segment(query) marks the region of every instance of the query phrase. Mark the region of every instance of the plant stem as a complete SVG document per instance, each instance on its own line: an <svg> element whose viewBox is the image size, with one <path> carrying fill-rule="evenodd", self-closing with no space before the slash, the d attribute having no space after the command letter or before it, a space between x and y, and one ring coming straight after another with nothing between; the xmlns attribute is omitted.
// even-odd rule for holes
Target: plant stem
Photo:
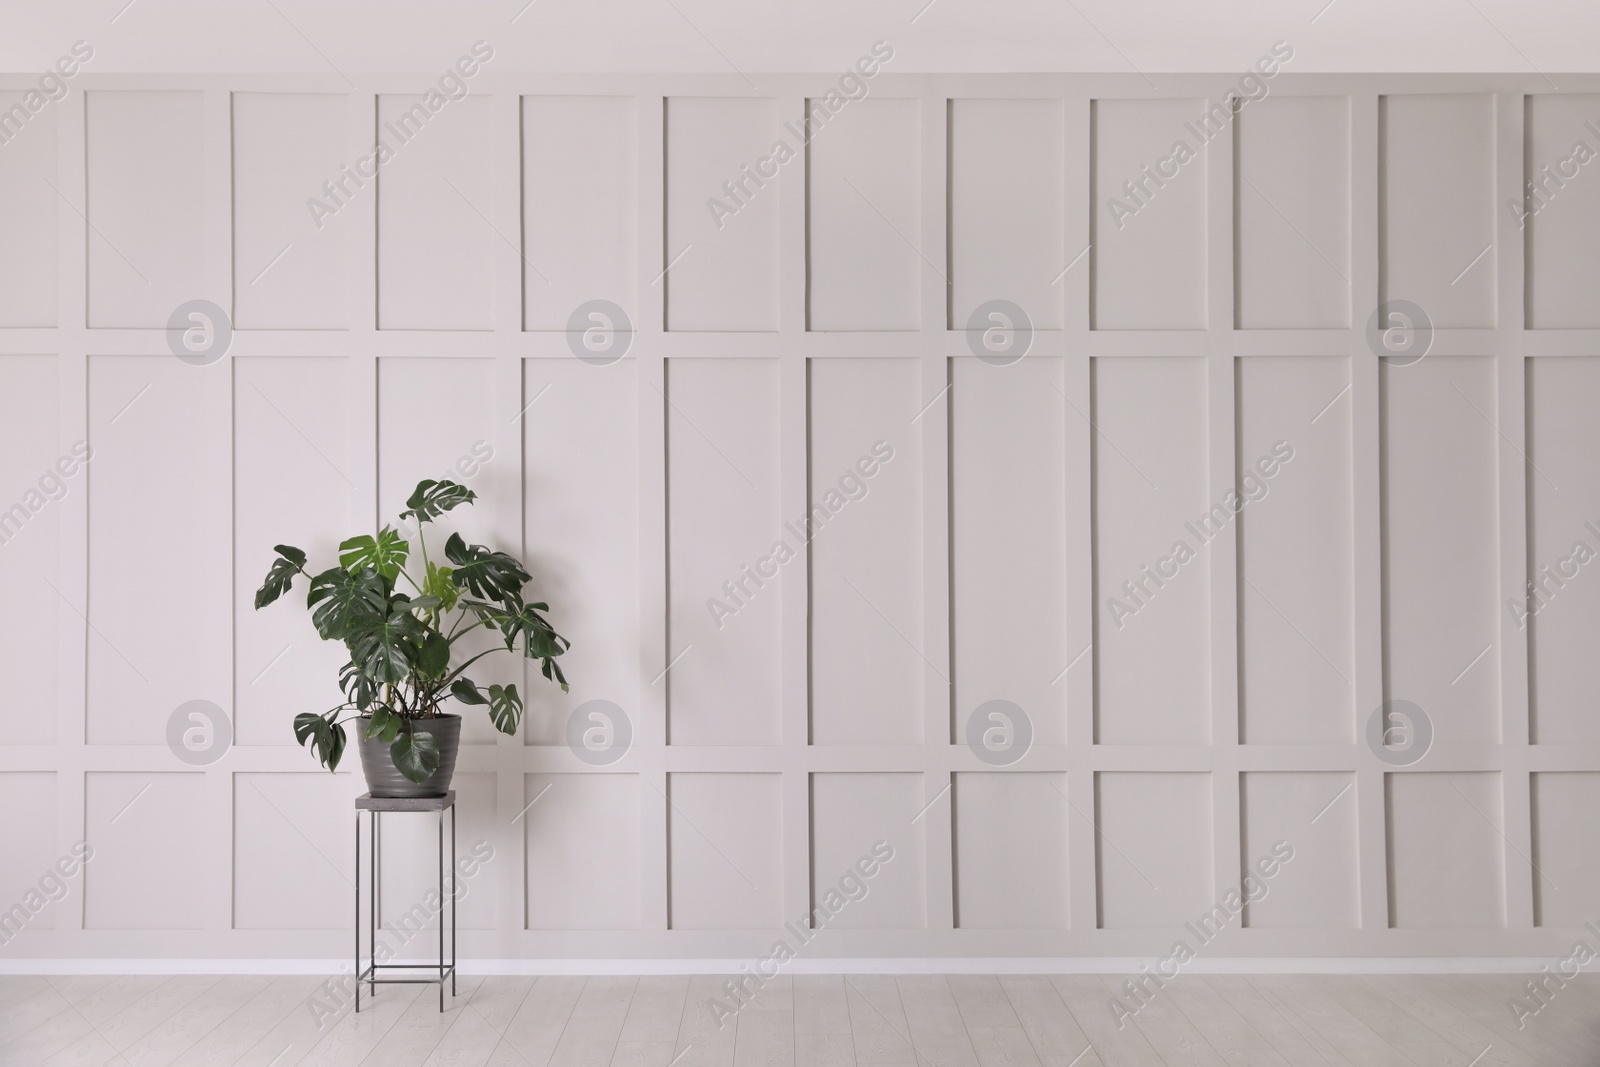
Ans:
<svg viewBox="0 0 1600 1067"><path fill-rule="evenodd" d="M472 656L460 666L446 676L440 683L441 687L445 686L461 675L469 665L494 652L503 651L497 646Z"/></svg>

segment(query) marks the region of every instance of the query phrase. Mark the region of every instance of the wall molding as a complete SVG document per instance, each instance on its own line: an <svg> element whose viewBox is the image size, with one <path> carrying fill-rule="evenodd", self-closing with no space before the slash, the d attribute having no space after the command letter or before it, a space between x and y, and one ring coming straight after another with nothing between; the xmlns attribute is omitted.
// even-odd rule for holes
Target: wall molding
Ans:
<svg viewBox="0 0 1600 1067"><path fill-rule="evenodd" d="M1194 917L1238 884L1242 865L1255 861L1243 798L1251 775L1337 776L1353 781L1358 808L1340 872L1353 880L1348 928L1325 922L1244 931L1250 957L1196 961L1195 968L1273 966L1274 953L1294 970L1344 966L1329 953L1350 945L1358 968L1518 969L1571 933L1541 913L1534 859L1549 863L1552 842L1540 854L1534 797L1540 776L1600 781L1600 735L1536 740L1532 640L1508 625L1500 607L1537 564L1550 561L1535 544L1532 500L1542 491L1521 457L1537 436L1528 365L1565 363L1580 369L1600 357L1600 324L1529 329L1525 264L1531 239L1504 210L1528 163L1530 101L1556 95L1541 75L1299 75L1291 71L1273 79L1271 99L1341 97L1347 104L1348 231L1333 259L1345 266L1345 325L1279 325L1239 329L1239 258L1264 254L1239 227L1242 162L1231 125L1181 179L1191 182L1192 202L1184 201L1209 236L1198 254L1205 283L1194 294L1200 327L1169 328L1153 322L1127 329L1094 328L1091 272L1113 269L1100 251L1076 260L1106 227L1096 150L1108 128L1096 117L1096 101L1147 104L1217 100L1237 83L1236 75L1158 75L1159 90L1138 75L894 75L892 65L873 84L874 97L916 103L915 209L899 236L883 234L876 251L909 262L908 285L893 292L915 305L910 329L824 331L808 328L813 288L811 212L820 210L804 162L789 165L737 224L771 209L770 242L758 248L772 270L774 329L669 330L676 269L661 282L671 249L674 190L664 181L670 166L671 100L771 100L774 115L793 122L805 113L806 100L827 92L838 75L761 75L756 88L734 75L505 75L486 68L473 94L489 102L484 143L473 146L485 176L483 286L442 280L436 297L416 277L427 257L384 264L386 225L401 233L458 193L404 194L397 184L380 210L377 189L368 188L330 223L338 245L314 245L316 255L329 252L343 281L342 327L289 328L287 297L270 324L238 328L228 360L201 389L173 373L201 402L146 396L160 418L146 425L135 415L110 426L141 381L134 372L148 367L165 375L176 366L159 325L170 307L137 308L145 326L88 326L109 271L122 269L89 227L98 220L136 260L145 247L122 237L138 211L91 207L96 159L86 95L172 91L198 94L201 146L190 162L204 163L201 194L192 205L199 278L194 294L234 309L240 292L252 286L276 245L248 264L235 244L246 223L260 227L264 203L237 195L236 150L241 142L234 104L239 94L331 94L342 98L325 133L341 146L342 159L369 146L384 96L415 93L438 75L362 75L358 89L336 76L110 75L86 72L23 130L19 142L0 149L0 167L24 152L26 138L53 133L56 304L47 322L0 328L0 371L25 358L47 357L53 392L16 421L52 458L78 439L93 439L106 457L50 509L58 539L38 558L53 571L56 593L29 586L31 617L44 620L55 639L40 655L54 658L53 736L0 747L0 783L21 782L24 774L51 774L50 783L19 785L28 803L51 807L55 822L7 831L31 836L16 890L0 888L1 908L76 840L99 835L140 786L134 775L158 778L172 790L162 817L193 820L144 842L172 845L171 870L151 869L138 849L106 853L86 874L87 890L55 906L52 929L28 933L32 961L0 959L0 968L48 966L51 954L64 968L129 966L226 969L315 966L327 931L290 926L295 904L286 896L244 894L287 870L318 880L323 900L344 899L351 796L359 791L358 774L318 777L315 762L265 726L288 733L254 681L287 639L247 630L254 623L240 580L199 590L189 606L206 613L186 648L158 665L184 696L214 698L232 714L239 741L223 758L204 767L189 767L170 757L158 730L146 729L176 703L168 695L128 697L126 706L106 696L106 681L124 668L97 631L124 638L103 612L116 599L115 569L89 565L124 533L141 545L183 525L164 509L164 497L202 504L207 573L254 578L253 534L268 506L249 489L274 448L322 480L324 492L315 507L346 507L351 532L393 509L395 480L414 464L433 477L480 437L494 447L493 486L476 514L481 539L537 557L548 552L589 563L598 539L544 526L541 482L557 475L560 434L517 421L544 381L561 376L564 390L587 369L576 363L560 329L526 330L531 265L564 268L585 258L571 250L521 248L529 209L527 168L540 158L524 142L527 97L618 97L634 103L631 172L621 177L635 219L621 244L637 333L624 367L563 424L549 401L531 410L575 437L600 422L635 434L624 456L578 450L574 468L608 490L632 494L631 525L619 534L632 556L610 573L627 573L625 607L598 611L589 649L603 633L621 634L625 648L605 663L609 697L632 701L634 748L615 766L595 767L581 762L560 741L558 724L570 707L536 688L539 738L482 738L464 748L457 772L475 788L472 813L482 815L497 856L493 930L462 931L494 973L714 973L742 950L761 951L781 934L781 921L808 912L813 896L838 874L833 858L818 858L818 829L828 816L840 852L860 852L846 839L854 816L917 814L915 878L874 887L876 922L914 927L827 930L833 956L795 963L796 970L1004 971L1033 968L1113 968L1140 958L1132 954L1171 941L1182 919ZM1076 668L1078 656L1106 624L1097 554L1130 529L1100 529L1106 468L1116 458L1097 440L1111 391L1096 380L1097 367L1130 372L1122 413L1137 415L1140 399L1133 374L1143 364L1197 369L1199 409L1176 393L1171 408L1200 418L1196 437L1167 442L1169 452L1196 447L1199 480L1188 486L1207 501L1219 499L1258 449L1241 443L1243 361L1341 361L1349 370L1352 697L1348 737L1245 742L1242 686L1249 610L1241 610L1249 550L1236 528L1210 545L1194 618L1206 642L1202 698L1158 724L1195 729L1184 736L1132 737L1100 707L1095 651ZM1488 220L1494 250L1476 269L1493 270L1491 325L1450 322L1436 330L1430 365L1486 358L1494 471L1468 471L1496 492L1493 569L1470 577L1494 588L1498 631L1479 668L1497 670L1492 706L1474 726L1493 730L1441 730L1427 760L1411 771L1383 764L1361 741L1366 714L1385 699L1396 632L1386 613L1383 483L1388 470L1377 359L1362 327L1383 294L1380 230L1383 98L1413 95L1482 94L1490 99L1490 154L1481 160L1494 194ZM813 626L821 583L846 572L818 550L784 570L769 595L778 607L754 674L769 667L778 678L770 720L781 741L740 737L725 743L715 729L691 722L692 700L711 689L691 659L661 683L663 669L683 650L667 619L680 607L674 567L702 563L720 579L751 559L742 549L709 560L696 559L693 544L720 529L721 512L688 516L690 537L668 538L688 476L704 472L690 452L699 429L685 426L672 405L687 406L697 381L713 414L735 407L744 380L771 377L776 400L752 419L729 418L736 454L772 462L777 517L802 514L833 468L813 465L821 447L855 448L857 433L909 397L912 411L925 407L914 427L903 430L907 470L916 457L914 492L903 505L916 531L915 559L905 542L877 554L855 545L842 554L857 575L902 567L915 572L915 592L886 607L906 633L877 630L869 636L880 663L888 650L919 657L893 695L908 708L897 722L906 730L837 744L809 743L828 709L819 711ZM1002 432L1013 401L1039 400L1048 405L1047 430L1057 432L1061 530L1051 544L1064 576L1043 598L1059 595L1061 633L1057 646L1021 666L1002 664L984 686L1044 670L1038 690L1059 701L1039 716L1049 735L1040 737L1024 763L998 771L972 753L959 735L973 702L950 695L977 674L982 626L1006 621L1000 612L962 628L965 605L952 596L972 527L962 528L962 494L982 480L958 420L973 410L975 390L942 391L977 368L968 337L950 319L972 286L1007 284L1007 248L979 241L965 262L950 204L968 194L951 181L952 162L965 152L951 102L1059 104L1060 178L1030 185L1058 196L1036 246L1024 226L1014 238L1022 252L1049 253L1069 268L1051 286L1023 373L1037 376L1013 394L994 393L979 409L978 429ZM679 820L673 783L694 776L766 775L776 779L779 816L753 840L740 843L757 859L777 856L760 892L770 927L729 920L730 929L690 929L680 913L691 898L673 892L674 863L682 863L696 831ZM1497 911L1445 929L1425 928L1400 892L1395 903L1395 828L1389 782L1440 772L1423 805L1456 801L1449 785L1465 786L1468 805L1497 799L1501 821L1469 859L1501 877ZM1116 806L1100 784L1147 774L1145 781L1206 778L1203 787L1173 794L1172 826L1146 818L1155 860L1182 853L1173 866L1204 864L1176 917L1142 896L1141 877L1118 866L1104 810ZM632 789L636 809L603 824L605 841L623 841L609 882L597 862L578 900L539 897L541 878L561 877L548 850L551 840L580 849L589 824L543 823L534 840L527 830L546 810L508 823L553 775L588 787ZM339 380L351 403L342 449L329 458L295 452L299 442L254 393L281 404L306 384ZM997 793L986 810L989 819L958 843L961 809L940 797L980 803L979 790L961 787L979 773L1013 776L1003 788L1020 787L1019 774L1048 789L1040 794L1065 824L1065 839L1045 843L1059 866L1031 862L1008 847L1021 836L1016 824L1055 835L1040 807ZM379 329L378 308L386 269L408 278L418 305L452 311L450 298L493 293L492 312L480 327ZM1036 929L978 929L1001 908L1006 878L1034 876L1059 888L1059 911ZM128 434L151 455L184 458L189 440L175 443L162 435L172 427L206 426L200 435L217 470L214 482L183 467L178 477L112 465ZM486 385L482 407L464 413L433 441L412 441L393 427L425 412L443 388L469 375ZM176 920L170 913L149 921L169 927L193 919L195 930L137 929L138 909L101 911L112 877L155 902L171 887L193 896ZM818 815L818 779L831 785L854 775L886 789L868 798L881 810L836 792ZM980 843L995 840L1016 866L968 872L964 892L960 862L977 854ZM129 498L143 478L162 482L146 508L111 518L102 501ZM859 411L847 403L857 369L893 363ZM712 270L734 312L749 280L742 260ZM1551 210L1600 212L1582 182L1600 183L1584 172ZM1554 75L1562 94L1600 93L1600 75ZM1147 234L1163 225L1156 210L1178 202L1180 190L1168 190L1133 222ZM1575 810L1556 819L1570 855L1587 814ZM1005 207L1004 160L978 196ZM323 445L323 431L336 421L290 406ZM1413 864L1425 874L1451 858L1449 841ZM32 86L32 77L0 75L0 95ZM1585 383L1543 394L1580 404ZM701 912L715 914L725 902L718 889L705 893ZM428 164L421 145L408 149L396 166ZM722 794L723 807L739 807L761 791ZM38 475L32 455L14 472L19 485ZM276 669L322 678L293 656ZM746 726L752 718L721 707L722 725ZM281 439L254 439L250 427L277 426ZM857 144L848 160L870 170L870 153ZM28 707L8 707L0 722L24 721ZM1562 218L1542 215L1532 232L1542 236ZM698 132L715 144L728 127L711 124ZM331 922L345 921L348 904L328 905ZM1207 804L1204 825L1177 824ZM284 196L312 191L285 177ZM0 564L13 565L22 548L5 548ZM130 216L97 219L93 210L124 211ZM303 268L289 255L273 271ZM587 818L601 803L563 813ZM22 847L0 836L0 855ZM456 121L464 109L446 110L439 123ZM128 786L125 796L109 787L114 775ZM398 225L384 211L411 209ZM682 872L685 887L698 873L691 863ZM877 618L862 609L862 634ZM463 825L463 848L478 832ZM1177 424L1158 418L1152 434ZM297 698L291 685L273 699Z"/></svg>

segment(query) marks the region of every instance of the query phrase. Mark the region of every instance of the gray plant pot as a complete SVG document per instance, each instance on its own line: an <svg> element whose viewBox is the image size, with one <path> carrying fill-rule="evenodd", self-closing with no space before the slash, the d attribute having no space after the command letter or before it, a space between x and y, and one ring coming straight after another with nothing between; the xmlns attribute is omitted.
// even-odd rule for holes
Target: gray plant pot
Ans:
<svg viewBox="0 0 1600 1067"><path fill-rule="evenodd" d="M445 714L433 719L413 720L415 731L432 735L440 751L440 764L434 774L421 783L412 782L395 767L390 752L390 745L377 738L367 739L365 735L369 717L363 717L357 721L357 736L364 776L372 796L386 798L442 797L449 790L459 749L461 719L459 715Z"/></svg>

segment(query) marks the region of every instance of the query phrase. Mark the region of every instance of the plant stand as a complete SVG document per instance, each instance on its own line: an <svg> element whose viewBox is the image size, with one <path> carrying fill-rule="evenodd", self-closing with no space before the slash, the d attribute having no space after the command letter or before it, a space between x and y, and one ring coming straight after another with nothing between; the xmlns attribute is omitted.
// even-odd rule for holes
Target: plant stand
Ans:
<svg viewBox="0 0 1600 1067"><path fill-rule="evenodd" d="M377 798L368 793L355 799L356 816L355 1011L359 1012L361 982L367 980L372 997L376 995L376 984L438 984L441 1014L444 1010L444 986L448 975L452 997L456 996L456 922L457 908L454 889L456 854L455 816L455 794L453 790L439 797L411 798ZM378 963L375 954L381 878L381 814L387 812L427 812L438 811L439 901L439 951L436 977L409 977L379 978L379 970L403 971L434 970L434 964ZM363 968L361 961L361 814L369 813L369 866L372 885L368 896L369 964ZM450 811L450 849L451 891L448 900L450 915L450 962L446 965L444 947L444 922L445 892L444 813Z"/></svg>

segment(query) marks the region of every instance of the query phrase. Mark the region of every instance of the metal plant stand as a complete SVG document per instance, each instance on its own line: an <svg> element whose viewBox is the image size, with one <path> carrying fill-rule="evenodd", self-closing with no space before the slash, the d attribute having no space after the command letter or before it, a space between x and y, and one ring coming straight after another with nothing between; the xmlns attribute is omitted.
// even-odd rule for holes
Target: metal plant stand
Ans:
<svg viewBox="0 0 1600 1067"><path fill-rule="evenodd" d="M363 979L368 982L371 996L375 996L377 984L439 984L440 1012L444 1011L444 989L447 976L452 997L456 996L456 922L457 908L454 890L454 873L456 860L455 795L453 790L439 797L411 798L379 798L364 794L355 799L356 818L355 1011L360 1011L360 989ZM404 971L434 970L434 964L379 963L376 958L376 937L381 878L381 814L388 812L427 812L438 811L439 900L439 952L436 977L378 977L379 970ZM361 961L361 814L369 813L369 866L372 885L368 896L369 964L363 968ZM443 913L445 905L444 815L447 808L450 814L450 850L451 890L448 900L450 915L450 960L446 965L444 948L445 934Z"/></svg>

